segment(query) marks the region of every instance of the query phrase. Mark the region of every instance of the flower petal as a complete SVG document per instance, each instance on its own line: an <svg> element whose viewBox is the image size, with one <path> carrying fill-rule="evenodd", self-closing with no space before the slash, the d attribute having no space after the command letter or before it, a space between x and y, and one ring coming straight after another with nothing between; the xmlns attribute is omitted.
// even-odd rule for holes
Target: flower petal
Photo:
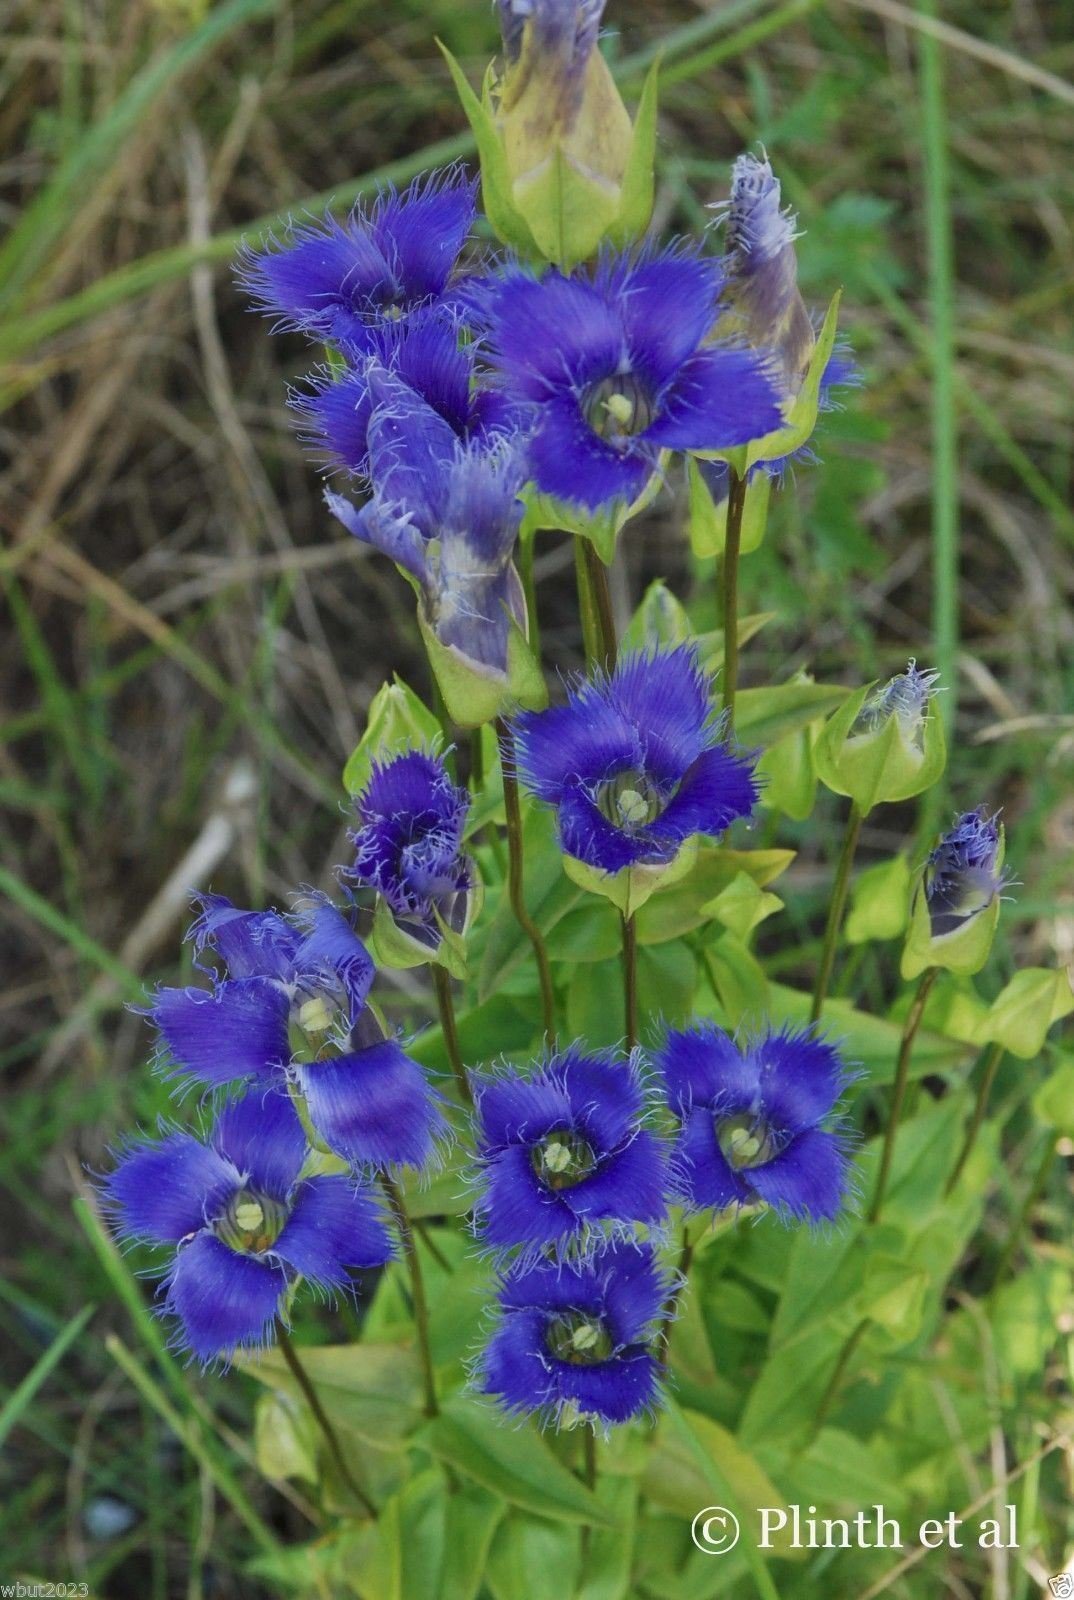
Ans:
<svg viewBox="0 0 1074 1600"><path fill-rule="evenodd" d="M511 1072L485 1078L474 1075L472 1085L481 1140L484 1147L495 1149L511 1144L535 1142L554 1129L569 1126L571 1119L571 1103L560 1081L548 1073L538 1073L531 1076Z"/></svg>
<svg viewBox="0 0 1074 1600"><path fill-rule="evenodd" d="M567 1241L581 1231L583 1224L574 1214L566 1199L566 1192L552 1191L541 1183L534 1172L529 1148L514 1143L499 1151L485 1165L481 1194L475 1212L482 1240L496 1249L506 1249L517 1245L544 1246Z"/></svg>
<svg viewBox="0 0 1074 1600"><path fill-rule="evenodd" d="M666 1192L667 1176L665 1155L659 1140L648 1130L640 1130L620 1149L601 1162L592 1174L574 1187L560 1191L561 1199L581 1222L592 1223L609 1220L625 1223L657 1224L665 1218L667 1210Z"/></svg>
<svg viewBox="0 0 1074 1600"><path fill-rule="evenodd" d="M673 249L645 259L621 277L623 317L634 369L646 376L654 389L662 386L699 347L715 320L717 294L722 280L718 262Z"/></svg>
<svg viewBox="0 0 1074 1600"><path fill-rule="evenodd" d="M624 356L624 336L620 316L599 288L580 277L566 277L553 270L539 280L518 269L506 271L478 297L478 308L486 314L490 359L519 398L540 401L616 373Z"/></svg>
<svg viewBox="0 0 1074 1600"><path fill-rule="evenodd" d="M721 1209L733 1204L745 1204L751 1199L751 1190L741 1175L730 1166L719 1144L714 1116L708 1107L698 1106L686 1114L680 1136L675 1148L675 1159L678 1170L676 1185L689 1205L698 1210L712 1208ZM752 1179L759 1168L749 1174Z"/></svg>
<svg viewBox="0 0 1074 1600"><path fill-rule="evenodd" d="M343 1176L314 1176L300 1184L295 1193L291 1213L274 1246L274 1252L309 1281L326 1288L342 1288L350 1281L350 1270L383 1265L394 1253L391 1238L374 1193L368 1186L357 1186Z"/></svg>
<svg viewBox="0 0 1074 1600"><path fill-rule="evenodd" d="M577 504L591 511L617 503L630 504L639 496L658 463L658 452L646 443L651 432L623 441L618 449L601 439L584 417L575 393L570 391L555 394L540 407L529 449L530 470L540 492L569 504Z"/></svg>
<svg viewBox="0 0 1074 1600"><path fill-rule="evenodd" d="M763 360L750 350L730 346L705 348L685 362L661 399L658 416L642 437L658 447L685 450L725 449L764 437L783 425L780 393L767 373Z"/></svg>
<svg viewBox="0 0 1074 1600"><path fill-rule="evenodd" d="M844 1142L838 1135L817 1129L809 1129L799 1135L773 1160L748 1171L749 1182L763 1200L797 1219L806 1218L814 1221L835 1220L847 1198L849 1165Z"/></svg>
<svg viewBox="0 0 1074 1600"><path fill-rule="evenodd" d="M333 1058L298 1066L297 1074L313 1126L330 1148L351 1162L380 1169L401 1166L424 1167L434 1153L435 1142L444 1130L444 1119L436 1096L418 1063L409 1058L395 1039L386 1039L380 1043Z"/></svg>
<svg viewBox="0 0 1074 1600"><path fill-rule="evenodd" d="M295 1108L284 1088L264 1090L258 1088L222 1108L211 1135L214 1148L230 1161L253 1187L276 1199L285 1200L295 1182L308 1152L308 1140Z"/></svg>
<svg viewBox="0 0 1074 1600"><path fill-rule="evenodd" d="M749 1110L758 1098L758 1068L752 1057L743 1057L732 1038L712 1023L701 1022L688 1029L670 1030L657 1056L657 1067L662 1076L669 1105L680 1116L686 1115L695 1104L702 1107L717 1106L726 1114Z"/></svg>
<svg viewBox="0 0 1074 1600"><path fill-rule="evenodd" d="M212 991L195 988L163 988L156 992L150 1014L179 1072L210 1086L221 1086L243 1078L268 1075L282 1069L290 1054L287 1027L290 1003L282 988L273 979L254 977L223 981Z"/></svg>
<svg viewBox="0 0 1074 1600"><path fill-rule="evenodd" d="M213 948L224 963L231 978L254 977L273 977L285 982L290 980L293 955L298 943L298 933L278 910L255 912L238 908L225 896L206 893L197 898L201 913L187 934L199 956L206 946Z"/></svg>
<svg viewBox="0 0 1074 1600"><path fill-rule="evenodd" d="M439 295L446 285L471 228L475 214L476 184L458 169L446 169L417 180L401 194L389 192L382 201L372 223L372 235L410 301Z"/></svg>
<svg viewBox="0 0 1074 1600"><path fill-rule="evenodd" d="M659 1384L659 1369L655 1356L648 1350L636 1346L620 1352L607 1361L592 1365L556 1364L557 1400L571 1402L583 1413L596 1416L612 1425L624 1423L652 1406L657 1396Z"/></svg>
<svg viewBox="0 0 1074 1600"><path fill-rule="evenodd" d="M180 1249L168 1280L164 1312L178 1317L186 1343L203 1364L236 1350L263 1347L271 1342L273 1325L288 1283L283 1269L253 1257L238 1254L209 1233L201 1232Z"/></svg>
<svg viewBox="0 0 1074 1600"><path fill-rule="evenodd" d="M750 1052L758 1071L763 1115L772 1126L784 1134L794 1134L816 1125L833 1109L847 1082L847 1075L837 1051L827 1040L803 1031L796 1032L788 1029L765 1037L753 1045Z"/></svg>
<svg viewBox="0 0 1074 1600"><path fill-rule="evenodd" d="M325 899L300 913L297 919L305 934L295 957L296 978L303 986L316 990L328 980L338 981L348 1002L351 1027L364 1006L375 977L374 963L365 946L341 912Z"/></svg>
<svg viewBox="0 0 1074 1600"><path fill-rule="evenodd" d="M569 780L581 780L593 785L641 762L641 748L637 733L622 712L592 684L581 684L566 704L538 712L521 713L513 722L519 775L527 788L540 799L553 804L558 803Z"/></svg>
<svg viewBox="0 0 1074 1600"><path fill-rule="evenodd" d="M139 1144L124 1152L114 1171L103 1182L105 1207L116 1215L121 1236L159 1244L174 1243L200 1229L217 1214L240 1183L240 1173L216 1151L188 1133L175 1132L155 1143Z"/></svg>
<svg viewBox="0 0 1074 1600"><path fill-rule="evenodd" d="M344 225L329 213L321 220L289 231L282 243L273 239L265 249L247 249L242 259L238 276L240 284L260 308L281 317L287 326L334 337L362 336L363 319L360 314L371 302L379 303L391 282L388 264L360 216L353 214Z"/></svg>
<svg viewBox="0 0 1074 1600"><path fill-rule="evenodd" d="M734 821L750 816L759 797L760 788L755 778L752 760L731 751L724 743L702 753L687 771L676 793L663 812L648 829L653 838L678 844L695 835L718 836Z"/></svg>
<svg viewBox="0 0 1074 1600"><path fill-rule="evenodd" d="M623 656L608 683L607 696L627 724L637 731L645 771L662 785L677 784L710 741L706 731L713 709L713 685L711 676L701 669L696 646L691 644L652 652L633 652Z"/></svg>
<svg viewBox="0 0 1074 1600"><path fill-rule="evenodd" d="M628 1060L614 1058L609 1054L588 1054L573 1046L563 1053L550 1068L560 1080L569 1102L573 1124L585 1129L592 1143L603 1150L609 1150L631 1137L645 1108L645 1097L637 1070Z"/></svg>

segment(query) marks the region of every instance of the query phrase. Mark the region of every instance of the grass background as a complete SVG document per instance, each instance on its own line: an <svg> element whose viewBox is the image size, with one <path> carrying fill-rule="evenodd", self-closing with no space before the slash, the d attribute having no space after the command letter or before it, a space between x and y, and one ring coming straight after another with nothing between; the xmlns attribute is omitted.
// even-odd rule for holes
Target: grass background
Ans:
<svg viewBox="0 0 1074 1600"><path fill-rule="evenodd" d="M175 978L189 885L204 882L251 904L329 878L345 847L337 774L386 671L426 687L408 590L329 521L283 411L284 384L305 369L305 348L249 315L233 289L228 264L243 230L469 152L468 139L433 37L441 36L477 79L497 40L485 0L167 2L40 0L7 8L0 43L0 520L4 649L0 657L0 924L4 963L0 1037L6 1091L0 1106L2 1439L0 1577L87 1581L108 1596L260 1595L239 1566L259 1539L309 1527L302 1506L220 1465L249 1428L250 1396L241 1379L169 1390L198 1451L183 1451L108 1336L139 1342L77 1195L113 1140L166 1106L145 1068L147 1031L124 1007L150 981ZM900 668L909 654L944 668L953 734L947 793L936 816L983 801L1004 808L1018 888L995 969L1070 961L1074 948L1074 722L1071 295L1074 288L1074 28L1065 0L907 8L896 0L664 0L613 5L606 46L629 95L656 49L665 48L657 222L666 231L697 229L741 147L764 142L802 219L802 283L818 304L844 285L844 321L867 382L822 433L823 469L803 468L779 500L765 548L744 564L744 608L781 614L745 653L744 682L780 681L801 667L846 683ZM693 569L682 530L683 500L666 494L627 538L614 589L624 615L651 576L664 576L711 621L712 574ZM818 828L780 830L804 849L787 883L796 940L780 967L804 972L819 933L841 809L829 796ZM578 664L569 549L550 537L539 553L545 662L563 670ZM1032 1248L1069 1261L1069 1182L1063 1161L1032 1205ZM1001 1240L1031 1184L1034 1148L1013 1142L988 1223ZM863 842L877 856L899 846L915 818L884 809ZM1011 1595L1035 1593L1059 1547L1010 1574ZM866 958L857 980L883 1004L882 975ZM1040 1378L1062 1413L1058 1367ZM971 1593L952 1569L942 1592Z"/></svg>

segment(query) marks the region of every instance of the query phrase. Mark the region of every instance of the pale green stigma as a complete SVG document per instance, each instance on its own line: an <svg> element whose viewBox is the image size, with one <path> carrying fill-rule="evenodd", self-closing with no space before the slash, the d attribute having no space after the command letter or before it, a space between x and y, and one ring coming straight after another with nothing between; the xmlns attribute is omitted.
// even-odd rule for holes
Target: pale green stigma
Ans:
<svg viewBox="0 0 1074 1600"><path fill-rule="evenodd" d="M322 996L315 996L302 1004L298 1012L298 1022L306 1033L318 1033L327 1031L332 1025L333 1011Z"/></svg>

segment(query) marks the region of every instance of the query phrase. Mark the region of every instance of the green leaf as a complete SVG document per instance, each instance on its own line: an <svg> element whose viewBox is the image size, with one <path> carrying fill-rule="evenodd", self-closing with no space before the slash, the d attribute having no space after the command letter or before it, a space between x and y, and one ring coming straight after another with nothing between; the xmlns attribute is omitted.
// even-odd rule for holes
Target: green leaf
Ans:
<svg viewBox="0 0 1074 1600"><path fill-rule="evenodd" d="M524 889L526 905L539 929L546 937L564 916L584 900L584 890L565 875L554 822L546 807L531 806L523 818ZM521 963L532 961L532 945L520 926L504 889L488 927L478 967L478 998L484 1002Z"/></svg>
<svg viewBox="0 0 1074 1600"><path fill-rule="evenodd" d="M1023 1060L1032 1059L1040 1053L1049 1030L1054 1023L1074 1012L1074 997L1069 976L1066 971L1033 967L1018 971L990 1006L984 1029L984 1037L990 1042L1001 1044L1007 1052Z"/></svg>
<svg viewBox="0 0 1074 1600"><path fill-rule="evenodd" d="M1033 1108L1036 1115L1043 1123L1068 1138L1074 1138L1074 1058L1065 1055L1059 1066L1033 1094Z"/></svg>
<svg viewBox="0 0 1074 1600"><path fill-rule="evenodd" d="M442 739L442 730L438 719L399 676L395 675L392 682L383 684L371 701L362 738L349 757L343 770L343 784L349 794L358 795L366 788L374 761L382 762L396 754L414 747L431 746Z"/></svg>
<svg viewBox="0 0 1074 1600"><path fill-rule="evenodd" d="M866 732L854 733L856 721L877 687L871 682L851 695L828 721L817 742L815 753L818 776L833 792L852 798L865 815L878 803L892 803L914 797L932 786L942 774L946 763L946 747L942 716L934 699L927 704L919 738L908 737L900 717L892 713L879 727Z"/></svg>
<svg viewBox="0 0 1074 1600"><path fill-rule="evenodd" d="M446 1403L439 1417L426 1424L418 1436L423 1447L450 1467L526 1511L557 1520L612 1526L613 1520L588 1489L558 1461L538 1431L530 1425L519 1427L506 1423L492 1407L458 1395Z"/></svg>
<svg viewBox="0 0 1074 1600"><path fill-rule="evenodd" d="M759 1025L769 1011L769 984L763 969L757 959L740 940L728 932L717 941L706 945L703 956L714 992L722 1007L729 1025L733 1030Z"/></svg>
<svg viewBox="0 0 1074 1600"><path fill-rule="evenodd" d="M849 691L841 686L792 681L785 684L765 688L740 690L736 698L735 734L743 745L766 748L827 715L845 699Z"/></svg>
<svg viewBox="0 0 1074 1600"><path fill-rule="evenodd" d="M614 873L605 872L569 855L563 857L564 870L569 878L588 893L602 896L627 916L636 915L656 892L666 890L690 875L697 857L699 845L696 837L685 841L670 861L658 864L639 863Z"/></svg>
<svg viewBox="0 0 1074 1600"><path fill-rule="evenodd" d="M751 875L740 870L728 886L701 908L704 914L720 922L743 942L758 924L782 908L783 902L776 896L762 890Z"/></svg>
<svg viewBox="0 0 1074 1600"><path fill-rule="evenodd" d="M767 810L779 812L793 820L802 821L812 813L818 785L814 752L818 728L818 720L790 732L764 750L757 765L757 774L763 781L761 804ZM813 681L803 672L792 681L806 683Z"/></svg>
<svg viewBox="0 0 1074 1600"><path fill-rule="evenodd" d="M507 664L505 675L496 674L465 656L457 647L443 644L425 618L423 605L419 599L418 612L419 630L449 716L458 727L465 729L477 728L517 709L542 709L547 703L547 690L541 668L524 634L512 616L508 623Z"/></svg>
<svg viewBox="0 0 1074 1600"><path fill-rule="evenodd" d="M609 1471L600 1470L595 1488L595 1494L615 1522L614 1528L591 1528L582 1555L582 1576L573 1600L631 1600L635 1533L639 1487L635 1478L624 1476L612 1476Z"/></svg>
<svg viewBox="0 0 1074 1600"><path fill-rule="evenodd" d="M619 644L622 650L647 650L656 647L673 647L684 643L694 638L694 631L688 614L684 606L662 580L657 579L650 583Z"/></svg>
<svg viewBox="0 0 1074 1600"><path fill-rule="evenodd" d="M418 1363L413 1352L390 1344L361 1344L313 1347L302 1350L302 1364L325 1409L335 1423L381 1449L399 1447L419 1415ZM269 1349L256 1355L236 1353L233 1363L265 1386L301 1400L301 1392L278 1349Z"/></svg>
<svg viewBox="0 0 1074 1600"><path fill-rule="evenodd" d="M856 876L851 888L850 908L845 927L845 937L850 944L856 944L897 938L904 932L907 920L911 879L911 871L907 857L901 854L865 869Z"/></svg>
<svg viewBox="0 0 1074 1600"><path fill-rule="evenodd" d="M825 1028L830 1035L840 1040L845 1057L861 1069L867 1082L873 1086L892 1082L902 1031L901 1024L858 1010L850 1001L837 998L827 1000L825 1007ZM957 1068L972 1059L972 1050L960 1041L946 1038L923 1027L916 1036L910 1070L912 1079ZM788 1021L803 1026L809 1021L811 998L808 994L772 982L768 989L773 1020Z"/></svg>
<svg viewBox="0 0 1074 1600"><path fill-rule="evenodd" d="M259 1396L255 1410L254 1446L257 1468L269 1479L299 1478L315 1484L318 1480L317 1453L320 1440L318 1427L307 1406L292 1394L274 1391Z"/></svg>
<svg viewBox="0 0 1074 1600"><path fill-rule="evenodd" d="M910 1343L916 1338L923 1322L926 1294L930 1284L926 1273L914 1269L902 1259L878 1254L871 1257L866 1265L859 1305L861 1315L880 1328L898 1345Z"/></svg>
<svg viewBox="0 0 1074 1600"><path fill-rule="evenodd" d="M500 1496L468 1481L452 1487L447 1502L443 1563L437 1600L477 1600L494 1535L507 1510L507 1502Z"/></svg>
<svg viewBox="0 0 1074 1600"><path fill-rule="evenodd" d="M742 851L702 845L689 875L682 883L658 893L641 909L636 918L639 945L657 944L682 937L706 923L707 917L703 908L732 883L740 872L744 872L763 889L778 878L794 860L795 851L780 849Z"/></svg>
<svg viewBox="0 0 1074 1600"><path fill-rule="evenodd" d="M577 1529L513 1512L502 1522L496 1532L487 1566L486 1581L495 1600L560 1600L575 1594L580 1562L580 1536Z"/></svg>

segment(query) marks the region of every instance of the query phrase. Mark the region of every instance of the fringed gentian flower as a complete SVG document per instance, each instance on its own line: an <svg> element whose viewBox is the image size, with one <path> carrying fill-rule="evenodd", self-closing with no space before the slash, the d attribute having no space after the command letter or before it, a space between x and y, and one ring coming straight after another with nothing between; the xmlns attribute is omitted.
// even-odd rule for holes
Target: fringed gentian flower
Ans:
<svg viewBox="0 0 1074 1600"><path fill-rule="evenodd" d="M360 350L367 348L371 332L388 319L401 318L440 299L448 290L475 214L475 184L460 171L451 169L424 176L400 194L390 190L381 194L366 213L356 206L342 223L329 212L323 219L291 229L282 241L271 239L266 249L245 248L238 281L258 307L278 318L281 326L302 331L311 337Z"/></svg>
<svg viewBox="0 0 1074 1600"><path fill-rule="evenodd" d="M1000 837L997 815L990 815L982 808L962 815L930 854L925 870L925 892L932 938L938 938L960 930L972 919L992 905L1005 883L1005 876L999 867Z"/></svg>
<svg viewBox="0 0 1074 1600"><path fill-rule="evenodd" d="M294 1083L304 1096L312 1125L326 1145L349 1161L378 1168L427 1164L445 1124L438 1100L421 1069L394 1038L385 1038L366 1002L374 974L373 963L361 941L338 910L324 901L296 914L242 911L222 896L204 896L202 914L189 933L198 953L211 946L225 967L226 977L215 977L211 988L161 988L148 1011L161 1034L161 1057L172 1062L174 1072L210 1089L244 1081L262 1089Z"/></svg>
<svg viewBox="0 0 1074 1600"><path fill-rule="evenodd" d="M514 1269L503 1278L499 1294L500 1320L477 1366L476 1380L481 1391L498 1397L508 1411L539 1414L544 1420L570 1422L585 1419L603 1425L623 1423L652 1408L659 1395L660 1366L653 1347L654 1332L668 1293L668 1283L651 1248L619 1240L577 1261L544 1261Z"/></svg>
<svg viewBox="0 0 1074 1600"><path fill-rule="evenodd" d="M489 387L479 364L475 343L461 344L458 320L446 313L435 312L399 323L390 323L370 335L370 350L365 360L359 356L342 372L328 370L313 376L311 391L293 393L289 402L304 426L304 441L324 456L328 466L361 478L369 475L369 423L375 406L416 407L418 398L462 440L489 440L496 435L518 432L524 417L499 391Z"/></svg>
<svg viewBox="0 0 1074 1600"><path fill-rule="evenodd" d="M595 46L606 0L497 0L504 49L506 94L505 112L525 94L536 72L547 103L543 108L549 124L570 125L583 96L587 64Z"/></svg>
<svg viewBox="0 0 1074 1600"><path fill-rule="evenodd" d="M517 267L475 290L476 315L487 323L489 358L510 398L535 406L535 426L529 450L529 472L541 492L591 510L636 499L657 467L663 450L717 449L742 444L781 425L780 396L762 356L747 349L705 343L719 314L720 265L677 248L633 258L607 255L591 273L551 271L538 280Z"/></svg>
<svg viewBox="0 0 1074 1600"><path fill-rule="evenodd" d="M461 846L470 803L468 792L453 783L441 758L415 749L373 767L368 783L355 802L359 827L350 835L356 854L350 877L360 886L371 888L383 898L397 922L416 939L435 948L444 926L460 934L468 921L469 903L475 880L474 865Z"/></svg>
<svg viewBox="0 0 1074 1600"><path fill-rule="evenodd" d="M865 703L850 731L850 737L878 732L893 716L897 719L904 738L909 745L921 748L922 734L929 702L938 691L937 684L940 674L934 670L918 671L915 660L910 660L905 672L893 677L873 693Z"/></svg>
<svg viewBox="0 0 1074 1600"><path fill-rule="evenodd" d="M519 716L515 723L520 777L533 795L556 808L562 849L587 865L612 875L634 864L666 864L693 835L720 835L734 820L750 815L759 795L752 759L731 749L713 718L711 679L701 670L695 646L685 646L623 656L612 675L580 682L571 691L566 705Z"/></svg>
<svg viewBox="0 0 1074 1600"><path fill-rule="evenodd" d="M416 582L421 594L421 617L437 640L478 676L506 677L511 619L525 632L526 608L521 582L511 560L522 515L522 472L515 452L507 442L461 444L452 427L419 398L398 389L390 403L376 406L369 428L369 469L374 488L373 498L359 509L332 491L325 495L330 509L354 536L382 551Z"/></svg>
<svg viewBox="0 0 1074 1600"><path fill-rule="evenodd" d="M669 1105L682 1124L673 1158L683 1201L696 1210L763 1203L795 1219L834 1220L847 1197L849 1164L844 1134L824 1128L849 1078L834 1047L809 1032L769 1032L740 1051L733 1040L713 1024L701 1023L685 1030L671 1030L657 1058Z"/></svg>
<svg viewBox="0 0 1074 1600"><path fill-rule="evenodd" d="M275 1319L286 1317L287 1297L298 1276L325 1293L349 1288L351 1270L383 1265L394 1253L372 1189L341 1176L299 1177L308 1152L306 1136L286 1094L256 1091L224 1108L205 1142L187 1132L170 1132L157 1142L137 1143L126 1151L104 1185L105 1201L123 1238L174 1250L164 1281L162 1314L178 1319L177 1341L203 1363L272 1343Z"/></svg>
<svg viewBox="0 0 1074 1600"><path fill-rule="evenodd" d="M647 1102L636 1064L616 1060L610 1053L585 1054L575 1046L543 1063L531 1074L506 1073L473 1081L482 1185L474 1216L480 1237L493 1248L563 1246L590 1241L594 1229L658 1223L666 1216L664 1153L659 1139L642 1125Z"/></svg>

